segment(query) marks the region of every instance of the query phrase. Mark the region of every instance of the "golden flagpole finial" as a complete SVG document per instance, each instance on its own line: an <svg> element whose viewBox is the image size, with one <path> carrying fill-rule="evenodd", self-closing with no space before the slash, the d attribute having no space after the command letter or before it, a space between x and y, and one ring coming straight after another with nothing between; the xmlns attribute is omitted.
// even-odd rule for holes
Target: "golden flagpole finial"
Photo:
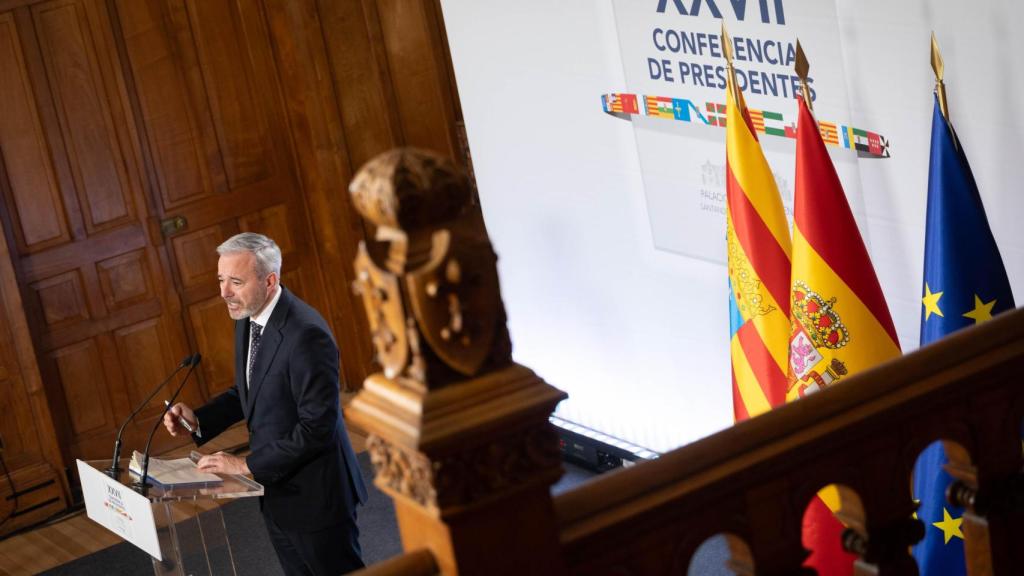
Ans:
<svg viewBox="0 0 1024 576"><path fill-rule="evenodd" d="M733 52L731 40L726 29L724 19L721 23L721 42L723 47L723 51L727 62L727 65L732 66L733 56Z"/></svg>
<svg viewBox="0 0 1024 576"><path fill-rule="evenodd" d="M801 93L806 104L809 110L813 113L813 109L808 82L809 63L798 38L796 45L795 71L800 80Z"/></svg>
<svg viewBox="0 0 1024 576"><path fill-rule="evenodd" d="M936 85L935 89L938 99L941 112L948 123L949 121L949 114L944 82L944 65L936 37L933 30L931 38L931 63L936 79Z"/></svg>
<svg viewBox="0 0 1024 576"><path fill-rule="evenodd" d="M742 105L736 80L735 71L733 63L733 50L731 40L726 30L725 22L723 18L721 25L721 29L720 38L726 62L727 73L729 80L730 91L734 100L738 105Z"/></svg>

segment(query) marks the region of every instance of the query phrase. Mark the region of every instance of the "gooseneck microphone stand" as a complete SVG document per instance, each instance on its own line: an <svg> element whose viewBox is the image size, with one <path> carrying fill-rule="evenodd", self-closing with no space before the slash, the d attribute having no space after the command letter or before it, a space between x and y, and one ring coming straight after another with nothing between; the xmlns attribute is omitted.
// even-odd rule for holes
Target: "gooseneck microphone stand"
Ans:
<svg viewBox="0 0 1024 576"><path fill-rule="evenodd" d="M167 402L163 411L155 423L148 437L143 455L142 472L139 482L132 485L135 490L144 495L148 492L146 481L148 477L149 455L152 440L158 427L162 422L164 416L174 405L175 401L195 369L199 364L202 356L198 353L192 357L192 361L189 369L169 401Z"/></svg>
<svg viewBox="0 0 1024 576"><path fill-rule="evenodd" d="M157 385L145 400L143 400L131 413L121 426L117 434L114 446L111 466L106 470L106 474L112 478L117 479L122 469L119 466L120 453L122 445L122 436L126 427L133 419L150 401L182 368L190 366L198 362L199 354L187 356L181 361L169 376Z"/></svg>

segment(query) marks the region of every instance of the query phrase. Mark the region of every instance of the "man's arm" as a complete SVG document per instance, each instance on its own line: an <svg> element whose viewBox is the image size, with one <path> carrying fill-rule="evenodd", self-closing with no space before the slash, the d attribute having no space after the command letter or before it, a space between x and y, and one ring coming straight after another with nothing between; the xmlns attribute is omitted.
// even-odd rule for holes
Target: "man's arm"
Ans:
<svg viewBox="0 0 1024 576"><path fill-rule="evenodd" d="M337 442L339 421L338 349L327 332L316 326L308 326L296 344L289 362L289 383L298 413L298 421L287 436L263 446L251 453L245 460L256 481L267 484L277 481Z"/></svg>
<svg viewBox="0 0 1024 576"><path fill-rule="evenodd" d="M198 425L197 431L201 436L196 433L192 434L193 441L199 446L203 445L237 422L242 420L244 415L237 389L233 385L230 389L215 398L207 404L195 410L195 415Z"/></svg>

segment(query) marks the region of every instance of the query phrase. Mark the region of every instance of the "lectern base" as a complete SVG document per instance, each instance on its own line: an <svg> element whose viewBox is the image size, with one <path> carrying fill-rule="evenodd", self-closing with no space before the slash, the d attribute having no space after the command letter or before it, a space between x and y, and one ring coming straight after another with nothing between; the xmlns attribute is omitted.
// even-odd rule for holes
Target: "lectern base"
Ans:
<svg viewBox="0 0 1024 576"><path fill-rule="evenodd" d="M152 559L154 574L158 576L208 576L237 575L234 559L220 506L200 505L200 501L185 502L168 502L152 506L163 560Z"/></svg>

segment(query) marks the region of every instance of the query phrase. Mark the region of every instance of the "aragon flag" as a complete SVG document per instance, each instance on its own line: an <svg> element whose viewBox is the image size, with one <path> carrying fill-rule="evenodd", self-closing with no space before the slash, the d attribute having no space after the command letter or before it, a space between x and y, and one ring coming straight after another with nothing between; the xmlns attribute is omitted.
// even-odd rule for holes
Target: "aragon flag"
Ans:
<svg viewBox="0 0 1024 576"><path fill-rule="evenodd" d="M787 346L789 327L789 284L791 240L783 207L774 179L749 120L741 92L736 88L737 99L733 97L733 78L729 74L727 90L726 164L727 168L727 241L730 300L731 353L734 418L739 421L755 416L783 403L785 399Z"/></svg>
<svg viewBox="0 0 1024 576"><path fill-rule="evenodd" d="M797 135L792 262L790 358L787 400L795 400L901 354L894 326L871 262L837 174L827 152L815 120L803 99L799 99ZM805 545L814 551L805 564L831 576L851 574L854 557L841 548L842 523L832 514L839 509L839 496L836 487L827 487L812 501L804 518L803 535Z"/></svg>
<svg viewBox="0 0 1024 576"><path fill-rule="evenodd" d="M943 115L936 99L932 125L924 265L920 342L922 346L960 329L988 320L995 314L1014 308L1014 301L1007 275L968 162L954 130ZM945 492L952 479L943 467L948 461L942 444L932 444L921 454L915 467L913 485L915 499L920 501L918 516L925 526L925 537L913 550L921 574L930 576L965 575L964 536L960 527L964 510L946 503Z"/></svg>

